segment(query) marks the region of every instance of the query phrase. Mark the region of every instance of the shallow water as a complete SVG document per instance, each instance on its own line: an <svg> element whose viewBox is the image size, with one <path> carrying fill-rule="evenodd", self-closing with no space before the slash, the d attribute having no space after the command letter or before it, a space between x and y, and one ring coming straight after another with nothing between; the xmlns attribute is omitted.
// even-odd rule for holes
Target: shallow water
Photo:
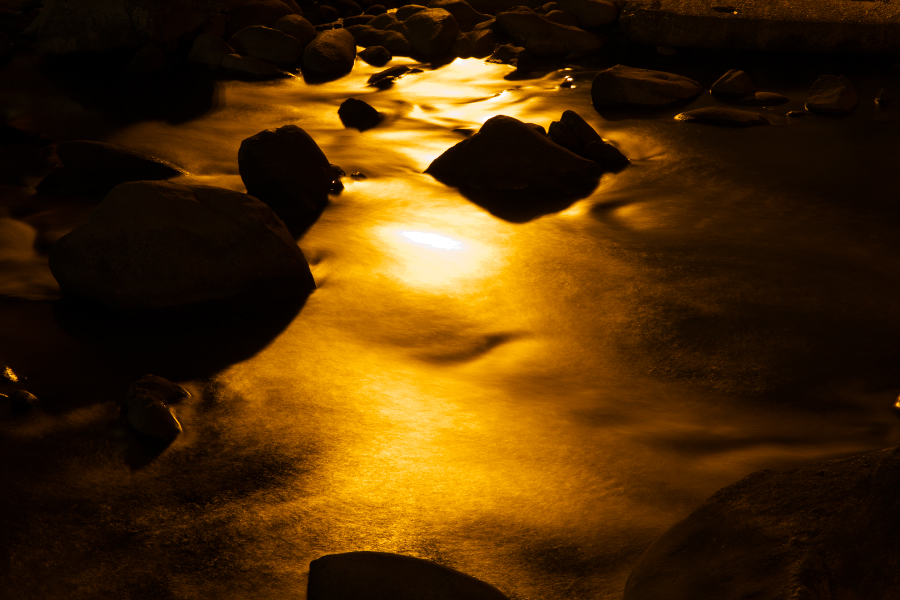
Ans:
<svg viewBox="0 0 900 600"><path fill-rule="evenodd" d="M90 212L87 202L31 197L26 188L7 185L7 218L0 221L1 294L30 298L3 300L2 358L29 379L21 384L45 400L45 409L14 419L3 405L4 479L17 482L1 495L11 587L18 597L303 598L309 561L323 554L363 549L396 552L432 559L490 582L515 599L619 598L629 571L649 543L718 489L754 472L900 444L895 402L900 386L896 340L900 331L895 150L900 109L877 111L870 99L897 76L856 66L862 105L849 118L783 117L803 105L809 67L754 65L757 87L789 95L791 103L767 111L774 125L746 130L720 129L671 119L681 108L651 113L597 112L590 106L590 71L556 71L535 79L504 79L510 67L459 60L403 79L384 92L364 87L374 69L359 63L349 76L328 84L222 82L212 110L176 125L160 119L117 123L53 90L39 92L47 107L27 110L8 93L1 99L18 123L39 123L48 137L86 135L163 156L190 170L189 180L243 190L235 159L241 140L263 129L295 122L313 136L332 162L368 177L347 185L299 242L319 287L298 313L159 334L71 315L49 300L57 291L44 263L46 246ZM634 162L619 175L605 175L592 195L544 215L518 209L496 215L422 173L432 159L496 113L548 126L568 107L579 112ZM146 371L181 381L195 396L175 408L186 432L158 457L141 455L114 420L127 383ZM361 133L341 126L336 107L353 95L387 115L381 127ZM655 66L713 82L720 65L698 61ZM575 77L575 89L558 88L564 76ZM703 95L690 108L716 103ZM54 120L64 105L73 117Z"/></svg>

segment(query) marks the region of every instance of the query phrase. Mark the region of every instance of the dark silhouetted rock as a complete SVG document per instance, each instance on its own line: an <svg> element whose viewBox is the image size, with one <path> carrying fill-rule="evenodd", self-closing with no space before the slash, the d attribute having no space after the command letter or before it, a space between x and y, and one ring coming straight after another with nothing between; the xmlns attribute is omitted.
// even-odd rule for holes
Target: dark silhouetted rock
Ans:
<svg viewBox="0 0 900 600"><path fill-rule="evenodd" d="M292 36L279 30L262 26L252 26L239 31L229 40L228 44L241 54L279 65L292 65L299 62L302 56L304 48L303 44Z"/></svg>
<svg viewBox="0 0 900 600"><path fill-rule="evenodd" d="M618 15L616 7L610 2L602 0L558 0L559 9L575 16L581 27L591 28L609 24L615 21Z"/></svg>
<svg viewBox="0 0 900 600"><path fill-rule="evenodd" d="M558 121L553 121L548 129L548 135L553 142L576 154L580 153L582 148L577 139L570 129L565 125Z"/></svg>
<svg viewBox="0 0 900 600"><path fill-rule="evenodd" d="M577 113L571 110L565 110L558 122L554 121L549 128L549 136L554 142L579 155L598 164L606 171L619 171L630 164L629 160L616 148L603 140L596 130Z"/></svg>
<svg viewBox="0 0 900 600"><path fill-rule="evenodd" d="M155 43L149 43L139 49L123 71L127 75L136 78L143 78L159 76L169 71L172 66L172 61L167 53Z"/></svg>
<svg viewBox="0 0 900 600"><path fill-rule="evenodd" d="M63 164L50 173L36 186L38 192L52 194L105 193L117 185L131 181L169 179L186 173L183 169L163 159L147 155L125 148L101 142L78 140L60 143L57 147L57 153Z"/></svg>
<svg viewBox="0 0 900 600"><path fill-rule="evenodd" d="M753 106L773 106L783 104L789 101L789 98L780 94L768 92L755 92L755 93L740 97L737 102L744 105Z"/></svg>
<svg viewBox="0 0 900 600"><path fill-rule="evenodd" d="M22 414L27 412L36 407L39 403L39 399L33 394L24 390L17 390L10 393L9 398L11 402L10 408L13 413L18 414Z"/></svg>
<svg viewBox="0 0 900 600"><path fill-rule="evenodd" d="M627 167L630 163L629 159L623 154L617 148L602 140L589 143L581 150L580 155L600 165L604 170L608 171L617 172Z"/></svg>
<svg viewBox="0 0 900 600"><path fill-rule="evenodd" d="M409 56L412 51L410 43L401 33L390 30L379 30L367 25L355 25L346 29L351 33L357 45L366 47L375 46L383 46L394 55Z"/></svg>
<svg viewBox="0 0 900 600"><path fill-rule="evenodd" d="M50 250L49 265L64 294L93 299L124 313L145 314L178 312L206 306L264 305L280 299L300 299L313 292L315 285L305 259L285 226L267 206L255 198L235 191L207 186L190 186L167 182L140 181L120 185L107 195L85 222L58 240Z"/></svg>
<svg viewBox="0 0 900 600"><path fill-rule="evenodd" d="M703 90L697 82L686 77L671 73L628 67L621 64L597 73L592 83L591 93L594 106L641 106L655 108L669 106L696 96Z"/></svg>
<svg viewBox="0 0 900 600"><path fill-rule="evenodd" d="M365 14L369 15L376 16L383 14L386 14L387 8L380 4L370 5L365 11Z"/></svg>
<svg viewBox="0 0 900 600"><path fill-rule="evenodd" d="M464 58L474 57L477 58L484 58L490 56L496 47L496 39L494 33L490 30L475 30L465 33L460 33L452 49L452 53L456 56Z"/></svg>
<svg viewBox="0 0 900 600"><path fill-rule="evenodd" d="M189 60L193 63L214 70L220 68L222 62L225 56L234 53L234 49L229 46L221 37L208 33L201 33L195 40L192 46L189 56Z"/></svg>
<svg viewBox="0 0 900 600"><path fill-rule="evenodd" d="M255 79L272 79L288 76L285 72L271 64L253 57L246 56L242 56L238 54L230 54L223 57L220 67L223 72L227 74L238 78Z"/></svg>
<svg viewBox="0 0 900 600"><path fill-rule="evenodd" d="M789 469L758 471L716 493L685 519L671 528L647 549L632 572L625 587L624 600L696 600L702 598L726 600L752 599L759 600L862 598L894 599L900 589L900 495L896 492L900 474L900 450L896 447L876 452Z"/></svg>
<svg viewBox="0 0 900 600"><path fill-rule="evenodd" d="M477 12L469 3L464 0L431 0L428 4L429 8L443 9L451 13L459 26L460 31L465 32L471 31L478 23L484 22L490 20L491 16Z"/></svg>
<svg viewBox="0 0 900 600"><path fill-rule="evenodd" d="M577 113L571 110L567 110L563 112L560 120L575 136L578 141L580 147L583 148L593 142L603 142L601 137L592 126Z"/></svg>
<svg viewBox="0 0 900 600"><path fill-rule="evenodd" d="M718 95L723 95L742 96L755 93L756 89L751 79L744 71L731 69L714 82L710 89L711 93Z"/></svg>
<svg viewBox="0 0 900 600"><path fill-rule="evenodd" d="M161 442L169 442L179 435L183 430L173 411L167 404L181 401L191 397L190 393L180 386L161 377L148 374L130 386L122 403L122 412L127 422L142 436Z"/></svg>
<svg viewBox="0 0 900 600"><path fill-rule="evenodd" d="M375 127L381 120L381 116L372 106L365 102L354 98L347 98L341 105L338 111L339 117L345 126L356 128L362 131Z"/></svg>
<svg viewBox="0 0 900 600"><path fill-rule="evenodd" d="M356 43L352 35L344 29L334 29L320 32L315 39L306 46L303 57L304 68L317 73L340 74L348 72L352 69L356 55Z"/></svg>
<svg viewBox="0 0 900 600"><path fill-rule="evenodd" d="M828 114L843 114L848 113L858 104L858 95L850 80L844 76L823 75L818 78L809 91L805 107L812 112Z"/></svg>
<svg viewBox="0 0 900 600"><path fill-rule="evenodd" d="M332 0L332 4L340 12L342 17L347 17L361 15L363 11L359 4L351 0Z"/></svg>
<svg viewBox="0 0 900 600"><path fill-rule="evenodd" d="M396 12L396 19L403 21L411 16L416 13L427 9L427 7L425 6L413 4L409 4L399 8Z"/></svg>
<svg viewBox="0 0 900 600"><path fill-rule="evenodd" d="M388 87L396 80L408 74L417 73L422 73L420 69L411 68L405 65L397 65L374 74L368 79L367 84L382 88Z"/></svg>
<svg viewBox="0 0 900 600"><path fill-rule="evenodd" d="M580 23L576 17L570 13L559 10L553 10L543 16L550 21L562 25L572 27L579 27Z"/></svg>
<svg viewBox="0 0 900 600"><path fill-rule="evenodd" d="M449 53L460 31L458 24L452 14L442 9L427 8L412 15L403 21L407 31L407 37L414 52L427 58L437 57Z"/></svg>
<svg viewBox="0 0 900 600"><path fill-rule="evenodd" d="M326 156L311 137L302 129L294 125L288 125L275 129L268 129L242 141L238 154L239 171L248 193L269 205L278 215L287 220L299 215L316 215L327 203L329 190L334 179Z"/></svg>
<svg viewBox="0 0 900 600"><path fill-rule="evenodd" d="M320 4L317 8L321 23L331 23L337 21L341 18L341 12L336 8L327 4Z"/></svg>
<svg viewBox="0 0 900 600"><path fill-rule="evenodd" d="M449 185L477 190L567 192L599 177L603 171L598 165L579 156L556 144L533 125L525 123L511 117L498 115L485 122L478 133L450 148L433 161L426 171L437 179Z"/></svg>
<svg viewBox="0 0 900 600"><path fill-rule="evenodd" d="M478 12L491 15L524 6L530 9L536 8L541 5L540 0L468 0L470 5Z"/></svg>
<svg viewBox="0 0 900 600"><path fill-rule="evenodd" d="M358 56L367 63L374 66L383 66L392 60L393 56L387 49L382 46L371 46L359 52Z"/></svg>
<svg viewBox="0 0 900 600"><path fill-rule="evenodd" d="M278 20L290 14L295 14L295 8L280 0L250 0L230 10L225 13L227 19L225 36L229 38L239 31L247 27L256 26L274 27Z"/></svg>
<svg viewBox="0 0 900 600"><path fill-rule="evenodd" d="M311 562L307 592L307 600L508 600L506 596L494 587L468 575L423 559L387 553L362 551L323 556Z"/></svg>
<svg viewBox="0 0 900 600"><path fill-rule="evenodd" d="M282 32L296 39L301 45L304 48L316 37L317 33L313 25L305 18L299 15L287 15L276 22L273 28Z"/></svg>
<svg viewBox="0 0 900 600"><path fill-rule="evenodd" d="M603 46L603 39L592 33L576 28L554 23L543 16L531 11L523 12L504 12L496 15L496 22L516 43L536 55L566 54L598 49Z"/></svg>
<svg viewBox="0 0 900 600"><path fill-rule="evenodd" d="M742 127L769 124L768 120L763 116L755 112L723 107L705 107L684 112L676 115L675 119L681 121L697 121L711 124Z"/></svg>
<svg viewBox="0 0 900 600"><path fill-rule="evenodd" d="M398 22L397 13L383 13L367 23L370 27L377 29L385 29L389 25Z"/></svg>
<svg viewBox="0 0 900 600"><path fill-rule="evenodd" d="M510 44L505 44L497 47L487 60L488 63L503 64L511 64L515 65L519 55L525 51L524 48Z"/></svg>
<svg viewBox="0 0 900 600"><path fill-rule="evenodd" d="M374 15L369 15L364 13L364 14L349 17L345 17L342 21L342 23L345 28L351 25L358 24L368 24L374 19Z"/></svg>

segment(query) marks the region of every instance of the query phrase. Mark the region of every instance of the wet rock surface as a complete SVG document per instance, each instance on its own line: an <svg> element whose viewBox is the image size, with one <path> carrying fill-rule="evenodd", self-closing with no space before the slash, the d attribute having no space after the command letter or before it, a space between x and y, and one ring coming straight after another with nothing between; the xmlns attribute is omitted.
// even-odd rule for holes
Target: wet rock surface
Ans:
<svg viewBox="0 0 900 600"><path fill-rule="evenodd" d="M352 127L364 131L376 126L381 120L381 116L372 106L365 102L354 98L349 98L341 104L338 113L340 118L345 127Z"/></svg>
<svg viewBox="0 0 900 600"><path fill-rule="evenodd" d="M812 112L826 114L845 114L853 110L858 103L858 95L851 81L845 76L822 75L814 83L809 91L805 107Z"/></svg>
<svg viewBox="0 0 900 600"><path fill-rule="evenodd" d="M714 82L709 91L715 95L724 95L743 96L755 93L756 88L749 76L744 71L731 69Z"/></svg>
<svg viewBox="0 0 900 600"><path fill-rule="evenodd" d="M636 68L619 65L597 73L592 82L591 93L593 104L597 106L642 106L650 108L658 108L672 105L692 98L702 91L700 84L693 80L680 75L659 71Z"/></svg>
<svg viewBox="0 0 900 600"><path fill-rule="evenodd" d="M33 394L25 390L15 390L9 394L10 405L10 409L13 414L22 414L27 413L39 405L39 399Z"/></svg>
<svg viewBox="0 0 900 600"><path fill-rule="evenodd" d="M451 13L443 9L437 8L427 8L408 17L403 22L408 33L406 36L414 52L428 58L436 57L449 53L460 31L460 27Z"/></svg>
<svg viewBox="0 0 900 600"><path fill-rule="evenodd" d="M736 101L740 104L751 106L775 106L789 102L789 98L780 94L769 92L757 92L740 98Z"/></svg>
<svg viewBox="0 0 900 600"><path fill-rule="evenodd" d="M169 443L183 432L182 426L169 404L183 401L191 397L190 393L182 387L161 377L148 374L130 386L122 403L122 415L130 426L141 436L150 441L160 443Z"/></svg>
<svg viewBox="0 0 900 600"><path fill-rule="evenodd" d="M768 124L769 122L764 116L755 112L723 107L705 107L679 113L674 119L681 121L693 121L728 126L743 127Z"/></svg>
<svg viewBox="0 0 900 600"><path fill-rule="evenodd" d="M344 29L334 29L320 32L315 39L306 46L303 56L303 63L305 68L315 73L338 74L349 72L353 67L356 55L356 43L352 35Z"/></svg>
<svg viewBox="0 0 900 600"><path fill-rule="evenodd" d="M393 57L389 50L388 50L382 46L371 46L359 52L359 58L373 66L383 66L392 60Z"/></svg>

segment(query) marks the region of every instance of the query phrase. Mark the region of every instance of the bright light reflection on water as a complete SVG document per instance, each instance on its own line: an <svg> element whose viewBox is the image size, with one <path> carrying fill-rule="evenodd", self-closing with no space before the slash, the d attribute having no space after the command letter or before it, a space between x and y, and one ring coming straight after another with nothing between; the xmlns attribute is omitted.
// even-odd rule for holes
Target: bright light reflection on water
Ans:
<svg viewBox="0 0 900 600"><path fill-rule="evenodd" d="M434 233L414 232L403 232L402 235L414 242L442 249L453 250L457 250L462 248L462 243L458 241Z"/></svg>

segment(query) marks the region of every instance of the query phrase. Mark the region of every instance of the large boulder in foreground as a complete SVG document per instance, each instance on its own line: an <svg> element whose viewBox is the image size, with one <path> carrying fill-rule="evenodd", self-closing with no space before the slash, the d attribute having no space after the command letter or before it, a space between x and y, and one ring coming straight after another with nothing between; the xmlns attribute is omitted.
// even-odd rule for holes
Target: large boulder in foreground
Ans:
<svg viewBox="0 0 900 600"><path fill-rule="evenodd" d="M900 446L849 458L820 462L797 468L759 471L716 493L687 518L670 529L647 549L628 579L624 600L695 600L706 597L721 600L759 600L865 598L885 600L897 598L900 587L900 509Z"/></svg>
<svg viewBox="0 0 900 600"><path fill-rule="evenodd" d="M356 56L356 43L352 35L345 29L333 29L320 32L313 40L306 45L303 56L303 64L304 68L315 73L334 75L346 73L352 70Z"/></svg>
<svg viewBox="0 0 900 600"><path fill-rule="evenodd" d="M702 91L700 84L693 80L680 75L658 71L635 68L622 65L616 65L597 74L592 83L591 93L594 106L640 106L654 108L669 106L694 97Z"/></svg>
<svg viewBox="0 0 900 600"><path fill-rule="evenodd" d="M210 304L232 306L265 303L280 299L299 299L315 290L315 285L306 260L285 226L265 204L248 195L218 187L182 185L170 182L141 181L123 184L112 190L91 214L87 221L59 239L50 251L49 267L64 293L98 301L122 312L136 314L170 313Z"/></svg>
<svg viewBox="0 0 900 600"><path fill-rule="evenodd" d="M585 159L553 142L537 125L525 123L508 116L498 115L489 119L476 134L450 148L433 161L426 171L440 181L449 185L477 190L510 191L540 191L554 193L565 193L584 187L585 183L597 180L604 170L596 163Z"/></svg>
<svg viewBox="0 0 900 600"><path fill-rule="evenodd" d="M508 600L504 594L492 586L466 574L423 559L389 553L362 551L324 556L311 561L307 592L307 600Z"/></svg>
<svg viewBox="0 0 900 600"><path fill-rule="evenodd" d="M530 11L502 12L496 16L496 22L517 44L536 55L566 54L580 52L587 52L601 48L604 44L604 40L598 36L578 28L559 24L549 20L540 14Z"/></svg>
<svg viewBox="0 0 900 600"><path fill-rule="evenodd" d="M283 219L291 220L317 214L328 203L328 194L335 178L328 159L310 135L295 125L287 125L279 128L264 130L242 141L238 154L239 172L249 194L267 204Z"/></svg>

